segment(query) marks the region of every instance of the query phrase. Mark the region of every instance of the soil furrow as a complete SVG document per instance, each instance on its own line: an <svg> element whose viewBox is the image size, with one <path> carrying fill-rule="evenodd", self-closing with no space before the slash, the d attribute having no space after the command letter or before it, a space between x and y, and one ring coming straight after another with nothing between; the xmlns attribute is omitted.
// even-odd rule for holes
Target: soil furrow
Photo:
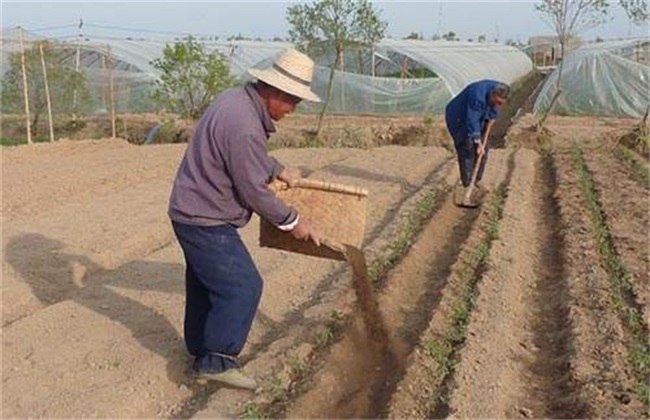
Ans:
<svg viewBox="0 0 650 420"><path fill-rule="evenodd" d="M574 354L570 362L573 378L581 400L587 403L585 417L616 417L635 418L643 417L645 412L643 404L635 393L636 382L628 362L624 328L612 303L611 290L607 274L600 264L598 250L585 198L581 188L579 175L575 168L570 147L559 145L554 153L558 176L558 186L557 193L564 230L566 253L566 269L570 298L569 304L570 310L569 316L574 336Z"/></svg>
<svg viewBox="0 0 650 420"><path fill-rule="evenodd" d="M431 314L418 305L425 299L432 298L430 306L435 306L436 296L445 285L446 276L438 275L449 269L435 263L447 264L455 259L469 233L478 212L466 212L454 206L452 197L448 196L441 209L422 231L418 240L398 266L390 272L386 289L378 299L390 337L390 348L397 362L394 366L378 356L377 348L368 344L373 342L367 335L362 319L357 318L340 342L336 344L326 359L324 370L315 376L312 390L294 402L287 413L288 417L329 417L342 418L377 417L383 410L382 403L388 390L392 388L403 372L404 362L413 347L413 337L419 337L420 326ZM445 247L438 246L444 237ZM433 266L436 270L435 276L431 276Z"/></svg>
<svg viewBox="0 0 650 420"><path fill-rule="evenodd" d="M433 312L426 329L421 334L418 345L405 361L406 370L395 390L390 397L386 412L386 418L427 418L446 415L437 412L446 392L448 375L453 372L455 345L451 343L461 339L461 331L455 328L464 322L460 319L472 309L467 305L471 300L473 282L476 278L482 259L487 232L487 226L490 212L485 206L471 228L469 235L460 246L457 257L449 269L451 273L446 280L438 305ZM448 411L444 407L442 411Z"/></svg>
<svg viewBox="0 0 650 420"><path fill-rule="evenodd" d="M479 243L483 232L477 225L477 217L483 218L484 212L462 210L453 206L449 196L440 211L421 233L419 241L414 244L407 258L389 274L388 284L392 286L380 298L381 305L390 329L393 349L400 361L399 370L383 373L379 378L384 385L381 392L367 398L366 402L372 410L353 414L374 417L426 417L430 408L426 396L430 392L434 374L415 362L421 357L421 349L415 347L417 339L422 345L422 336L429 337L427 329L441 324L430 319L443 313L449 316L452 311L448 297L462 293L463 287L458 275L453 274L465 269L466 260L470 258L467 251ZM504 168L502 156L500 152L494 154L493 164ZM488 183L494 183L494 179L487 179ZM421 266L422 261L426 264L427 269ZM497 176L503 173L497 170ZM410 307L414 312L407 312Z"/></svg>
<svg viewBox="0 0 650 420"><path fill-rule="evenodd" d="M635 306L642 311L646 326L650 323L650 267L648 257L648 233L647 228L650 224L649 203L646 186L637 182L628 173L623 165L613 156L608 151L598 147L594 147L585 150L584 157L598 192L600 202L615 245L617 254L621 257L630 275L630 279L637 302Z"/></svg>
<svg viewBox="0 0 650 420"><path fill-rule="evenodd" d="M553 196L555 185L555 174L550 159L542 160L536 152L522 148L515 156L515 169L504 209L504 216L499 228L499 239L493 244L487 269L479 284L477 304L468 327L466 344L460 355L460 365L455 376L455 386L451 394L449 410L454 417L558 417L579 415L580 409L575 409L570 381L566 369L570 354L570 329L567 322L568 309L562 255L562 240L558 232L558 215Z"/></svg>

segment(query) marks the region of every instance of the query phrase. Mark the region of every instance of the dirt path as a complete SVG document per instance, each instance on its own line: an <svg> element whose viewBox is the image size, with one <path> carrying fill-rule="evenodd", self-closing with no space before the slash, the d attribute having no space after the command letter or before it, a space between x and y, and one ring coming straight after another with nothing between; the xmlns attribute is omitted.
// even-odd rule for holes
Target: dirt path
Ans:
<svg viewBox="0 0 650 420"><path fill-rule="evenodd" d="M188 361L180 335L183 307L183 260L170 232L166 216L167 196L184 145L141 147L111 141L62 143L13 148L3 155L4 185L10 193L3 202L3 413L10 416L69 416L164 417L177 413L189 416L205 407L217 388L198 384L186 372ZM266 281L265 292L243 361L256 359L249 367L254 376L264 377L272 368L287 361L286 356L336 309L349 310L353 302L345 285L338 284L343 264L257 247L257 220L241 232ZM394 217L400 217L400 207L449 156L443 149L389 147L371 150L281 150L274 153L289 166L298 166L313 177L361 185L372 191L368 213L369 239L378 239ZM241 393L230 408L223 406L227 413L237 412ZM36 204L26 199L32 193ZM58 177L46 176L49 169Z"/></svg>
<svg viewBox="0 0 650 420"><path fill-rule="evenodd" d="M648 311L647 189L626 174L623 165L598 145L598 139L623 131L634 122L623 119L549 118L555 149L548 156L529 150L492 150L485 178L490 200L506 197L495 214L491 204L469 211L452 206L450 190L458 177L455 157L442 148L389 146L370 149L283 149L272 152L287 165L300 167L308 177L361 186L370 190L364 253L373 270L382 273L369 295L377 302L388 334L383 342L369 338L357 304L347 264L258 247L258 219L240 232L266 281L263 298L242 358L247 371L263 385L255 394L198 382L186 371L189 361L181 336L184 295L182 254L172 235L166 213L168 194L184 145L136 147L121 141L65 142L3 149L2 404L4 417L145 417L149 418L314 417L430 418L435 417L647 417L630 364L626 326L613 302L609 275L603 268L593 225L573 160L573 140L580 140L617 253L630 272L638 305ZM413 229L413 217L427 199L431 216ZM405 231L411 236L395 249Z"/></svg>

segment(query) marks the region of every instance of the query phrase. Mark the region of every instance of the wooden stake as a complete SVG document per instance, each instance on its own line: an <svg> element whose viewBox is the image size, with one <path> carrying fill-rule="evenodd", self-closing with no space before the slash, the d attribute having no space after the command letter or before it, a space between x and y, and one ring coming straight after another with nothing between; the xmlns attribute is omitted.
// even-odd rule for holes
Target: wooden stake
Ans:
<svg viewBox="0 0 650 420"><path fill-rule="evenodd" d="M77 90L75 85L73 92L73 107L72 116L73 124L76 125L77 117L77 94L78 96ZM81 38L81 34L79 34L79 38L77 46L76 57L75 70L78 74L80 67L80 54Z"/></svg>
<svg viewBox="0 0 650 420"><path fill-rule="evenodd" d="M48 117L50 138L50 142L54 142L53 120L51 103L49 85L47 75L47 71L46 66L43 49L43 45L42 41L39 45L40 54L43 72L44 84L45 86L46 100L48 112Z"/></svg>
<svg viewBox="0 0 650 420"><path fill-rule="evenodd" d="M102 70L102 74L104 77L102 77L101 84L102 82L101 91L101 101L102 107L104 110L108 110L107 98L108 94L107 91L108 89L103 83L105 80L105 76L108 71L107 68L107 60L106 55L102 54L101 60Z"/></svg>
<svg viewBox="0 0 650 420"><path fill-rule="evenodd" d="M22 75L23 83L24 103L26 119L27 139L28 144L32 144L31 129L29 106L29 101L27 79L27 73L25 59L25 53L24 49L22 27L18 27L19 40L20 44L21 52L21 59Z"/></svg>
<svg viewBox="0 0 650 420"><path fill-rule="evenodd" d="M124 107L122 111L124 115L122 120L123 124L123 138L126 139L128 138L126 117L129 111L129 107L131 91L131 87L129 81L126 81L126 101Z"/></svg>
<svg viewBox="0 0 650 420"><path fill-rule="evenodd" d="M111 112L112 134L112 138L116 138L116 126L115 105L114 94L113 71L113 64L111 56L111 49L109 44L108 49L108 65L109 75L110 97L109 95L111 106Z"/></svg>

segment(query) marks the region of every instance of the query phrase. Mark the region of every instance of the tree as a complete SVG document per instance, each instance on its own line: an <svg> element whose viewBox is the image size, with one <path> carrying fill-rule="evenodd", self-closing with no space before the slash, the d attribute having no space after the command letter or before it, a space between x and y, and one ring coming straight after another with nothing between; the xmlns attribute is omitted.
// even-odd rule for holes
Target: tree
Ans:
<svg viewBox="0 0 650 420"><path fill-rule="evenodd" d="M404 39L409 40L423 40L424 38L422 34L420 33L415 32L411 32L410 34L405 37L404 38Z"/></svg>
<svg viewBox="0 0 650 420"><path fill-rule="evenodd" d="M362 45L370 46L371 60L371 76L375 77L375 45L385 37L388 23L382 20L380 15L381 11L375 11L370 2L362 2L359 4L358 15L358 36L360 43L360 49ZM419 39L423 39L421 33Z"/></svg>
<svg viewBox="0 0 650 420"><path fill-rule="evenodd" d="M379 14L368 0L316 0L312 3L299 3L287 8L287 20L290 25L289 36L298 49L312 56L316 56L325 51L332 44L335 51L335 61L331 66L326 99L320 114L316 136L320 136L323 121L331 96L335 71L340 66L345 48L350 45L368 44L372 46L384 37L387 24L381 20Z"/></svg>
<svg viewBox="0 0 650 420"><path fill-rule="evenodd" d="M646 0L619 0L619 4L623 7L630 21L635 24L641 24L647 21L649 17L648 12L648 4Z"/></svg>
<svg viewBox="0 0 650 420"><path fill-rule="evenodd" d="M46 64L46 70L53 112L71 112L73 108L73 92L77 92L77 99L85 103L89 98L84 75L65 63L65 59L70 53L60 49L55 49L51 43L44 42L43 47L43 58ZM39 120L47 108L43 70L39 45L35 45L25 51L28 96L31 119L30 127L33 134L37 134ZM8 68L1 81L1 96L2 112L23 112L24 96L20 53L11 53Z"/></svg>
<svg viewBox="0 0 650 420"><path fill-rule="evenodd" d="M560 47L560 52L561 60L558 67L558 74L557 78L556 91L550 103L548 108L536 126L537 130L541 129L546 119L552 110L555 103L561 94L561 79L565 56L567 43L574 37L584 30L595 27L603 23L607 17L609 6L607 0L542 0L540 3L535 5L536 10L542 15L542 19L546 21L555 31Z"/></svg>
<svg viewBox="0 0 650 420"><path fill-rule="evenodd" d="M452 31L451 31L447 33L443 35L442 34L442 38L448 41L456 41L457 39L456 33Z"/></svg>
<svg viewBox="0 0 650 420"><path fill-rule="evenodd" d="M487 39L486 35L482 34L478 36L478 42L480 43L484 43L488 40Z"/></svg>
<svg viewBox="0 0 650 420"><path fill-rule="evenodd" d="M177 42L172 46L166 45L161 58L155 59L151 64L162 73L156 83L152 96L159 104L170 111L178 114L182 117L194 120L198 119L217 93L236 84L236 78L230 74L228 60L219 52L207 52L203 44L198 42L191 36L184 41Z"/></svg>

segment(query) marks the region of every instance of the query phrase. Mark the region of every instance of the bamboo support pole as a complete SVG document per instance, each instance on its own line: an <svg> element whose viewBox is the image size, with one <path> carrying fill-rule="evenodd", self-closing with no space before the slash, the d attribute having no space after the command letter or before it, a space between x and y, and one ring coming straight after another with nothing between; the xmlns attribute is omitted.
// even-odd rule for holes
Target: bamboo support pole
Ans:
<svg viewBox="0 0 650 420"><path fill-rule="evenodd" d="M50 142L54 142L54 137L53 122L51 102L49 86L46 64L43 49L43 44L42 41L39 45L40 54L45 88L46 99L48 114L49 131L50 137Z"/></svg>
<svg viewBox="0 0 650 420"><path fill-rule="evenodd" d="M18 31L20 47L21 51L21 63L23 84L24 102L26 120L27 140L27 144L32 144L31 129L30 117L29 106L29 100L27 80L27 72L25 58L25 53L23 41L23 31L22 27L18 27Z"/></svg>
<svg viewBox="0 0 650 420"><path fill-rule="evenodd" d="M124 139L128 139L127 123L126 113L127 115L129 111L129 107L131 92L131 86L129 82L127 80L126 85L126 100L123 111L124 117L122 118L123 128L123 137Z"/></svg>
<svg viewBox="0 0 650 420"><path fill-rule="evenodd" d="M77 116L77 108L78 98L77 100L78 93L75 85L73 92L72 117L73 122L76 126ZM81 45L82 35L80 31L78 40L76 53L75 70L78 73L80 69L80 65Z"/></svg>
<svg viewBox="0 0 650 420"><path fill-rule="evenodd" d="M111 118L112 134L112 138L117 138L116 131L116 125L115 104L114 91L113 68L113 64L111 54L111 49L109 44L108 49L108 62L109 78L110 96L109 96L111 107Z"/></svg>

